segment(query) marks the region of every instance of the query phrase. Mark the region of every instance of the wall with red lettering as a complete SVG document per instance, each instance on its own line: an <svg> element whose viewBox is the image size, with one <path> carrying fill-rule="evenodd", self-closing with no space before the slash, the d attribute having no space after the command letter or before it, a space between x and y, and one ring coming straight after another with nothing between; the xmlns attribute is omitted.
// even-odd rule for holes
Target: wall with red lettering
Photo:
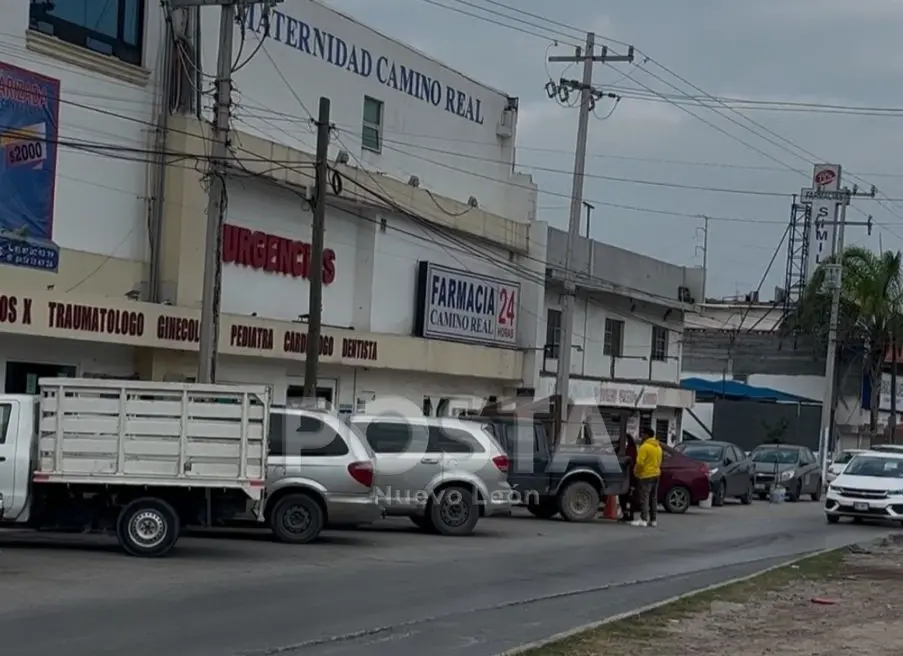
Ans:
<svg viewBox="0 0 903 656"><path fill-rule="evenodd" d="M310 262L311 216L307 203L297 195L274 185L256 181L230 182L228 210L223 242L223 275L222 308L224 312L272 318L290 321L308 313ZM353 325L355 274L357 263L358 226L350 215L330 207L327 211L323 277L324 282L323 309L323 322L340 326Z"/></svg>

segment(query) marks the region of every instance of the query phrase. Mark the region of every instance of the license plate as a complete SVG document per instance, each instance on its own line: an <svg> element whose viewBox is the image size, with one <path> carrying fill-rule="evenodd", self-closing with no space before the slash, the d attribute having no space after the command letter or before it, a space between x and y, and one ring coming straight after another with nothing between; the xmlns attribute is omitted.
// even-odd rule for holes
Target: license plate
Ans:
<svg viewBox="0 0 903 656"><path fill-rule="evenodd" d="M755 484L755 489L758 490L764 490L767 488L766 484L762 483L759 483Z"/></svg>
<svg viewBox="0 0 903 656"><path fill-rule="evenodd" d="M854 510L859 511L868 511L869 509L869 505L870 504L866 503L856 502L858 503L854 503Z"/></svg>

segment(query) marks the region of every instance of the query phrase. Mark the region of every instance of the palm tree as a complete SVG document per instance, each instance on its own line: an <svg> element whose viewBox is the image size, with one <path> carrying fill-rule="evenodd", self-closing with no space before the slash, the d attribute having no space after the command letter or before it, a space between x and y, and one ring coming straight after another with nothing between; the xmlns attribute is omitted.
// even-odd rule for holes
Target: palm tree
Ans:
<svg viewBox="0 0 903 656"><path fill-rule="evenodd" d="M882 372L882 366L894 333L903 335L903 277L900 252L876 253L860 247L849 247L841 254L842 280L838 332L838 342L844 349L854 349L863 354L863 368L871 383L870 429L873 435L877 429ZM826 266L835 260L830 259L817 269L804 290L794 317L784 325L788 328L796 328L821 341L827 343L831 301L831 291L825 287Z"/></svg>

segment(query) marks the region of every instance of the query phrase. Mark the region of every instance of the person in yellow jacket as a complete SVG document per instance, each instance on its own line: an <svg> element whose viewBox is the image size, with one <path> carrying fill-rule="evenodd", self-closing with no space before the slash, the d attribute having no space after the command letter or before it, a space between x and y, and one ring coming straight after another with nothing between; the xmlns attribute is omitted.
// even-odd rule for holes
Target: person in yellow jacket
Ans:
<svg viewBox="0 0 903 656"><path fill-rule="evenodd" d="M661 445L657 439L653 430L646 428L642 434L643 440L638 449L634 470L641 511L641 518L631 523L635 526L657 526L657 516L658 491L663 453Z"/></svg>

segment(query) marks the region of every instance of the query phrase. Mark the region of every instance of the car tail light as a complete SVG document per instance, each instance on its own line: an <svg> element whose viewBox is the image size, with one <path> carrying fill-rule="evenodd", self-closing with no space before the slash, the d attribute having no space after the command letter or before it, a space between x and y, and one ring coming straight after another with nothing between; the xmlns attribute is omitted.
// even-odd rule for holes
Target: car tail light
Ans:
<svg viewBox="0 0 903 656"><path fill-rule="evenodd" d="M507 473L509 468L509 458L505 455L499 455L492 458L493 463L499 471L503 473Z"/></svg>
<svg viewBox="0 0 903 656"><path fill-rule="evenodd" d="M700 471L707 476L709 476L710 472L709 467L705 464L700 464L699 467Z"/></svg>
<svg viewBox="0 0 903 656"><path fill-rule="evenodd" d="M362 461L350 463L347 468L350 475L357 482L366 487L372 487L374 480L374 471L372 462Z"/></svg>

